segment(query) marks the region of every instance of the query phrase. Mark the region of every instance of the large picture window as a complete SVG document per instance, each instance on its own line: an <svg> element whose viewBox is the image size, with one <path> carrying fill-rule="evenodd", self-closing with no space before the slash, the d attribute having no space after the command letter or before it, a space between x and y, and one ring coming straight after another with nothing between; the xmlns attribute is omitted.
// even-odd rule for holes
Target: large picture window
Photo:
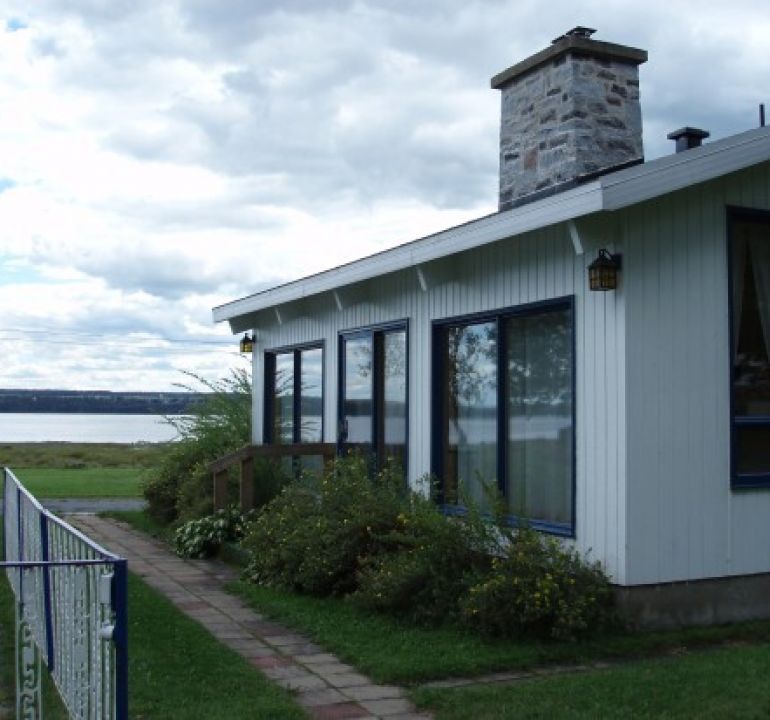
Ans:
<svg viewBox="0 0 770 720"><path fill-rule="evenodd" d="M404 472L406 467L408 401L407 388L407 323L400 323L342 333L340 337L339 442L342 450L358 450L373 459L380 468L389 457L396 460Z"/></svg>
<svg viewBox="0 0 770 720"><path fill-rule="evenodd" d="M770 486L770 213L736 211L731 215L730 234L731 300L732 434L732 482L734 487L751 487Z"/></svg>
<svg viewBox="0 0 770 720"><path fill-rule="evenodd" d="M441 321L434 324L434 418L433 471L442 483L443 502L449 506L461 506L464 496L483 506L490 500L488 487L500 491L512 520L525 520L536 527L565 535L572 534L574 525L574 378L573 302L570 298L505 310L487 315Z"/></svg>
<svg viewBox="0 0 770 720"><path fill-rule="evenodd" d="M270 444L319 443L323 441L323 348L316 345L272 351L265 353L265 408L264 441Z"/></svg>

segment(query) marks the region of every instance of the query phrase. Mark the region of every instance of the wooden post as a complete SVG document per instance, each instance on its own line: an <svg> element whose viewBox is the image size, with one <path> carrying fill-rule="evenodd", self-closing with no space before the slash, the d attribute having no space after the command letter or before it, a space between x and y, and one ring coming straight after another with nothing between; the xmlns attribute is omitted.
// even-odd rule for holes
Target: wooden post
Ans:
<svg viewBox="0 0 770 720"><path fill-rule="evenodd" d="M254 460L251 455L242 459L240 465L240 505L242 513L254 508Z"/></svg>
<svg viewBox="0 0 770 720"><path fill-rule="evenodd" d="M213 510L223 509L227 506L228 494L228 473L227 468L215 471L213 475Z"/></svg>

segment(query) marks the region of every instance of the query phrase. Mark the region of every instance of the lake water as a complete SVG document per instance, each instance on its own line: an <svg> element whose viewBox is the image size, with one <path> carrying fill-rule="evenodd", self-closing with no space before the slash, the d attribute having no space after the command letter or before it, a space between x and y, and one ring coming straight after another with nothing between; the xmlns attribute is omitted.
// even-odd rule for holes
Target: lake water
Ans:
<svg viewBox="0 0 770 720"><path fill-rule="evenodd" d="M56 441L105 443L165 442L177 438L176 431L158 415L83 414L45 413L0 413L0 442L33 442Z"/></svg>

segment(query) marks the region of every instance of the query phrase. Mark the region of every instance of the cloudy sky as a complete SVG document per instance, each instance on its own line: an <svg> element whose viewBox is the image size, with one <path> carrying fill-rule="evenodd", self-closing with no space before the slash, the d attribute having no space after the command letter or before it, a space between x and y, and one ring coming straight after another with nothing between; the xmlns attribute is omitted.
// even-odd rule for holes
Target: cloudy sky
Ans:
<svg viewBox="0 0 770 720"><path fill-rule="evenodd" d="M665 133L686 124L707 128L714 139L757 126L759 102L770 104L770 10L758 0L711 3L505 0L3 0L0 21L0 387L153 390L171 389L186 369L215 380L243 362L226 327L211 324L212 306L496 210L499 94L489 88L490 76L548 45L553 38L578 24L599 28L596 38L645 48L651 59L640 70L646 158L671 152Z"/></svg>

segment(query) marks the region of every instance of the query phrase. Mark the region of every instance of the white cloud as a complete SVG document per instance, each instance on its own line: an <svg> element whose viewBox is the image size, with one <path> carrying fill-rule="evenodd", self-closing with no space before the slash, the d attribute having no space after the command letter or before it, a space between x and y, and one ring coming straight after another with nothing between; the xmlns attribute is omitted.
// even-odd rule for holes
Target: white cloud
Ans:
<svg viewBox="0 0 770 720"><path fill-rule="evenodd" d="M651 60L640 68L647 158L672 151L664 134L684 124L706 127L716 138L755 126L758 102L770 102L770 58L766 51L770 17L749 0L697 9L684 2L633 4L616 0L544 4L530 0L427 0L423 2L356 0L211 3L207 0L35 0L9 0L0 27L0 158L0 305L4 310L0 339L13 337L11 359L0 373L0 386L163 388L175 383L179 366L222 376L235 358L210 346L172 345L166 340L224 340L227 329L210 325L211 306L414 238L495 210L499 95L488 88L490 76L541 48L572 25L596 23L599 38L646 48ZM56 348L40 363L41 331L59 332Z"/></svg>

